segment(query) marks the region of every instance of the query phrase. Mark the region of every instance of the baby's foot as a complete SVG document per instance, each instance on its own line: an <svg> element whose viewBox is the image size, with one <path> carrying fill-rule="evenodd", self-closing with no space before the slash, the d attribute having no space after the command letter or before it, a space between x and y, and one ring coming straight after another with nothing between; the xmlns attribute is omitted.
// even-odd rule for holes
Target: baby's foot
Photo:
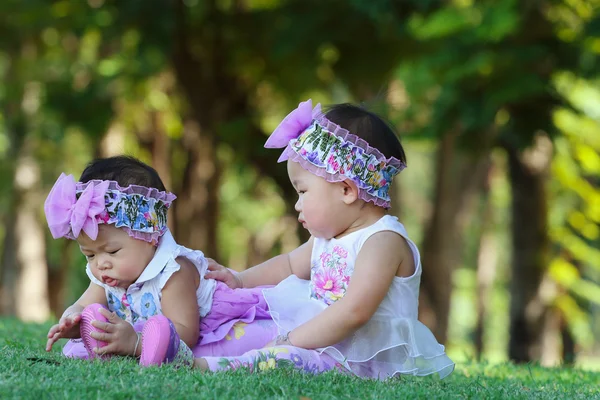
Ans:
<svg viewBox="0 0 600 400"><path fill-rule="evenodd" d="M144 366L159 365L166 363L173 363L185 365L190 365L193 361L193 354L187 345L181 341L173 324L168 318L162 315L156 315L149 319L144 326L142 333L142 348L140 360L140 365Z"/></svg>
<svg viewBox="0 0 600 400"><path fill-rule="evenodd" d="M88 306L83 310L80 325L80 334L90 359L98 357L103 358L106 356L100 356L94 352L94 348L100 348L106 345L107 343L93 338L90 334L93 332L98 332L105 333L102 330L95 327L91 324L94 319L103 322L107 322L107 320L99 311L100 308L107 308L100 304L96 303Z"/></svg>

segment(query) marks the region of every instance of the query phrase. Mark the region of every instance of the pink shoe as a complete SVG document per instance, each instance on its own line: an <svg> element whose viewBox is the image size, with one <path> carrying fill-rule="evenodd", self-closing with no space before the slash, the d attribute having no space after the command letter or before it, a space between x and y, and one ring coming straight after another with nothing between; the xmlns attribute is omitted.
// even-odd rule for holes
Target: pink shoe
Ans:
<svg viewBox="0 0 600 400"><path fill-rule="evenodd" d="M150 318L146 323L142 332L142 347L139 365L143 366L160 365L164 363L173 363L177 365L193 365L193 353L185 343L181 341L173 324L168 318L162 315L157 315Z"/></svg>
<svg viewBox="0 0 600 400"><path fill-rule="evenodd" d="M104 358L107 356L100 356L93 351L94 348L99 348L106 346L107 342L100 341L93 338L90 334L93 332L105 332L91 325L93 320L105 322L109 321L99 312L100 308L106 308L104 305L96 303L88 306L83 310L80 325L80 334L90 359L97 358L97 357Z"/></svg>
<svg viewBox="0 0 600 400"><path fill-rule="evenodd" d="M169 319L162 315L157 315L150 318L146 323L142 331L142 348L140 361L140 365L144 366L159 365L170 361L176 353L179 346L179 337L174 327Z"/></svg>

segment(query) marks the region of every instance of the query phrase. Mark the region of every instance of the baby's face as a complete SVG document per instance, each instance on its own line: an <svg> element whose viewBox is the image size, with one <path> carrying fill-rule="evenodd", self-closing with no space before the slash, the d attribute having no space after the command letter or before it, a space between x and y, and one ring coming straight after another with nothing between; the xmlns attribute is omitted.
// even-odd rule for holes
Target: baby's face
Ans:
<svg viewBox="0 0 600 400"><path fill-rule="evenodd" d="M298 163L292 161L288 161L288 174L291 182L298 194L298 200L295 205L295 209L299 214L298 219L305 229L309 231L312 236L328 239L334 237L347 228L346 218L342 215L346 209L342 200L343 194L343 190L339 183L332 183L303 169Z"/></svg>
<svg viewBox="0 0 600 400"><path fill-rule="evenodd" d="M98 238L94 241L82 232L77 239L79 245L82 252L86 257L93 275L100 281L109 286L127 288L135 282L152 259L156 249L152 244L130 237L125 230L106 224L99 224Z"/></svg>

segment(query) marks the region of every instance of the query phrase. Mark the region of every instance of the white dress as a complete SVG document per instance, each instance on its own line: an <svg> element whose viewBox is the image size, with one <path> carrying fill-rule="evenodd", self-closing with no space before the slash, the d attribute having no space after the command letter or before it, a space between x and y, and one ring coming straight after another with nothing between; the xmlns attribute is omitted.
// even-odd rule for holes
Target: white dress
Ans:
<svg viewBox="0 0 600 400"><path fill-rule="evenodd" d="M314 317L334 302L343 297L351 280L356 258L365 241L373 234L383 231L393 231L406 239L413 253L416 270L411 277L394 277L390 289L372 318L351 336L340 343L317 350L327 354L359 376L383 379L398 374L426 375L437 373L442 379L453 371L455 365L445 354L444 346L438 343L431 331L418 320L418 300L421 271L420 257L417 247L407 236L405 228L395 217L386 215L372 225L341 238L328 240L315 238L311 258L311 280L304 280L292 275L273 288L262 290L271 312L281 334L285 334Z"/></svg>
<svg viewBox="0 0 600 400"><path fill-rule="evenodd" d="M120 317L133 325L144 322L154 315L163 314L161 308L162 290L173 273L179 270L180 266L176 261L176 257L185 257L196 266L200 276L200 284L196 292L196 296L199 309L200 317L206 316L211 309L216 285L216 281L212 279L204 279L208 266L208 262L201 251L189 249L176 243L170 231L168 229L160 239L154 256L137 280L126 289L118 287L112 287L107 285L95 278L90 269L89 263L86 267L86 273L92 282L104 288L106 295L109 310L114 312Z"/></svg>

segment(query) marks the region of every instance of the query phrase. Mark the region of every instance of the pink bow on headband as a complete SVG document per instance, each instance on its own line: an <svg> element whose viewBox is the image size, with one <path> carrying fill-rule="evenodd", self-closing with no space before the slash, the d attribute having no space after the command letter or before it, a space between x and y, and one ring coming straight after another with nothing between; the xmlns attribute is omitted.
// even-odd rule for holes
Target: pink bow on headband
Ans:
<svg viewBox="0 0 600 400"><path fill-rule="evenodd" d="M44 204L44 209L51 234L55 239L67 236L71 233L74 238L78 237L82 229L92 240L96 240L98 233L98 224L96 218L105 208L105 194L108 189L109 181L104 181L95 185L90 183L77 200L76 193L76 182L72 175L66 175L62 173L51 190Z"/></svg>
<svg viewBox="0 0 600 400"><path fill-rule="evenodd" d="M297 138L301 133L309 127L313 120L321 114L321 106L319 102L313 109L312 106L312 99L307 100L307 101L300 103L298 107L287 115L269 137L264 146L266 148L282 148L287 146L290 140Z"/></svg>

